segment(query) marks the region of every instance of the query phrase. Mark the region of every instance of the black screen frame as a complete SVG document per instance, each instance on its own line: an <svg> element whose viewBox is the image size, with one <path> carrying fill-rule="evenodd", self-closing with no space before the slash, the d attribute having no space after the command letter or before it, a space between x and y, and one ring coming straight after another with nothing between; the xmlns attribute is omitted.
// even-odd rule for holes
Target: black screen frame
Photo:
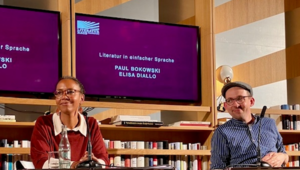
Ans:
<svg viewBox="0 0 300 170"><path fill-rule="evenodd" d="M130 103L134 102L149 103L159 103L178 104L178 103L182 104L186 104L201 105L202 99L202 86L201 81L202 83L201 56L201 40L200 31L201 31L200 27L196 26L188 25L176 24L161 22L148 21L124 18L105 16L99 15L95 15L79 13L75 13L75 22L77 21L76 16L85 16L95 18L105 18L109 19L133 22L148 23L153 24L166 25L180 27L188 27L197 29L197 62L197 80L198 86L197 100L190 100L174 99L156 98L152 98L133 96L125 96L109 95L89 94L85 94L87 100L95 100L99 101L101 100L105 101L122 102L130 102ZM76 57L75 58L75 71L77 74L76 61ZM78 28L75 26L73 31L77 34L76 29ZM76 48L76 34L75 36L75 50ZM92 79L90 83L92 83ZM75 51L75 57L76 53Z"/></svg>
<svg viewBox="0 0 300 170"><path fill-rule="evenodd" d="M15 10L19 10L28 11L33 12L31 11L38 12L56 14L57 16L57 22L58 29L57 27L58 33L58 51L57 49L58 57L58 61L57 66L58 70L57 81L55 82L59 81L62 75L62 30L61 25L62 27L60 13L59 11L55 11L40 9L29 8L13 6L5 5L0 5L0 8L10 9ZM28 91L10 90L1 90L0 88L0 96L11 97L18 97L37 98L53 98L53 92L42 92L44 91L37 92L29 90ZM55 87L54 86L52 91L55 91Z"/></svg>

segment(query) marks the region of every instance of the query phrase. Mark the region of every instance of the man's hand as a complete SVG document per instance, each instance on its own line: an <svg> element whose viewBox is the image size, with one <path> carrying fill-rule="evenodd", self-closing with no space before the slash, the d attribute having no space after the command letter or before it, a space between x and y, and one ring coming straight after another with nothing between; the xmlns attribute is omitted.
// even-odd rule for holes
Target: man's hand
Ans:
<svg viewBox="0 0 300 170"><path fill-rule="evenodd" d="M262 162L263 161L267 162L270 166L275 167L281 167L283 163L288 163L288 159L289 159L287 154L283 153L282 153L271 152L266 155L266 156L262 158Z"/></svg>

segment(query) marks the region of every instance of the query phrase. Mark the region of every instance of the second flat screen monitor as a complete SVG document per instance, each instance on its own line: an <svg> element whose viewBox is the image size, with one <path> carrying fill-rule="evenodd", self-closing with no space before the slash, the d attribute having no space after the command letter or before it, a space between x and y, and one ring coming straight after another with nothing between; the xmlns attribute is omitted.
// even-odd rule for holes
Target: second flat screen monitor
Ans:
<svg viewBox="0 0 300 170"><path fill-rule="evenodd" d="M115 96L123 98L144 99L154 99L178 101L199 101L201 88L200 77L200 57L199 28L195 26L187 26L158 23L107 17L76 14L76 76L85 86L87 95L102 96Z"/></svg>

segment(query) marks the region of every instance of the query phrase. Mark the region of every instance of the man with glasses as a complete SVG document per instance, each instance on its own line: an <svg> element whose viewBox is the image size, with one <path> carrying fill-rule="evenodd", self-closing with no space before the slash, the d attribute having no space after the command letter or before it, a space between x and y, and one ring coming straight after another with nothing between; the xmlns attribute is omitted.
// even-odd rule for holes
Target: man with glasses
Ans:
<svg viewBox="0 0 300 170"><path fill-rule="evenodd" d="M285 151L280 133L278 131L274 120L269 118L262 119L258 116L252 114L250 107L254 106L255 100L253 97L253 91L251 86L243 82L229 82L222 89L222 94L225 99L224 107L232 117L232 119L217 128L214 133L211 142L211 169L223 169L231 167L249 167L257 165L258 155L259 122L262 121L261 126L260 147L262 160L273 167L279 167L288 162L288 156Z"/></svg>

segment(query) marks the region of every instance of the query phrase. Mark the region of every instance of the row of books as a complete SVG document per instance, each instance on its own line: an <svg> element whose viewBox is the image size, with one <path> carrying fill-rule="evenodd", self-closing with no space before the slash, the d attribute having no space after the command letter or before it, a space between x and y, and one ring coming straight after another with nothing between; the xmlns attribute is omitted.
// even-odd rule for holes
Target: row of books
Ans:
<svg viewBox="0 0 300 170"><path fill-rule="evenodd" d="M0 154L0 169L3 170L16 170L15 162L19 160L30 161L31 161L31 159L30 155L26 154ZM26 140L22 140L19 144L19 141L15 140L14 140L12 144L9 144L7 141L7 139L1 139L0 142L0 147L21 147L26 148L30 147L30 141Z"/></svg>
<svg viewBox="0 0 300 170"><path fill-rule="evenodd" d="M286 167L299 167L299 156L289 156L289 161L286 165ZM299 143L294 143L290 144L284 145L286 151L299 151Z"/></svg>
<svg viewBox="0 0 300 170"><path fill-rule="evenodd" d="M25 140L17 141L19 140L14 140L13 143L9 144L7 141L7 139L1 139L0 142L0 147L6 147L10 148L8 147L15 148L21 148L19 147L24 148L30 148L31 142L29 140Z"/></svg>
<svg viewBox="0 0 300 170"><path fill-rule="evenodd" d="M177 170L207 170L208 164L208 160L207 156L202 156L194 155L190 156L186 155L171 155L167 156L161 155L162 156L142 155L111 155L109 156L110 162L110 164L117 167L148 167L164 165L169 165L173 167Z"/></svg>
<svg viewBox="0 0 300 170"><path fill-rule="evenodd" d="M0 165L0 169L3 170L17 170L16 167L16 161L20 160L27 161L31 161L31 159L30 155L26 154L0 154L0 161L1 159Z"/></svg>
<svg viewBox="0 0 300 170"><path fill-rule="evenodd" d="M192 143L184 144L181 142L170 142L170 144L167 140L163 141L120 141L118 140L112 141L105 139L104 138L104 142L107 149L160 149L179 150L206 150L207 148L207 146L202 146L201 143Z"/></svg>
<svg viewBox="0 0 300 170"><path fill-rule="evenodd" d="M106 148L111 149L168 149L168 141L157 141L159 142L153 141L155 142L149 141L121 141L115 140L117 141L112 141L105 139L104 140L104 141Z"/></svg>
<svg viewBox="0 0 300 170"><path fill-rule="evenodd" d="M272 118L276 121L277 127L280 130L284 129L285 130L300 130L300 115L272 115L271 113L270 118ZM269 109L282 110L300 110L300 105L298 104L293 105L283 104L284 105L279 105L270 107Z"/></svg>
<svg viewBox="0 0 300 170"><path fill-rule="evenodd" d="M282 129L289 130L300 130L300 115L281 115Z"/></svg>

